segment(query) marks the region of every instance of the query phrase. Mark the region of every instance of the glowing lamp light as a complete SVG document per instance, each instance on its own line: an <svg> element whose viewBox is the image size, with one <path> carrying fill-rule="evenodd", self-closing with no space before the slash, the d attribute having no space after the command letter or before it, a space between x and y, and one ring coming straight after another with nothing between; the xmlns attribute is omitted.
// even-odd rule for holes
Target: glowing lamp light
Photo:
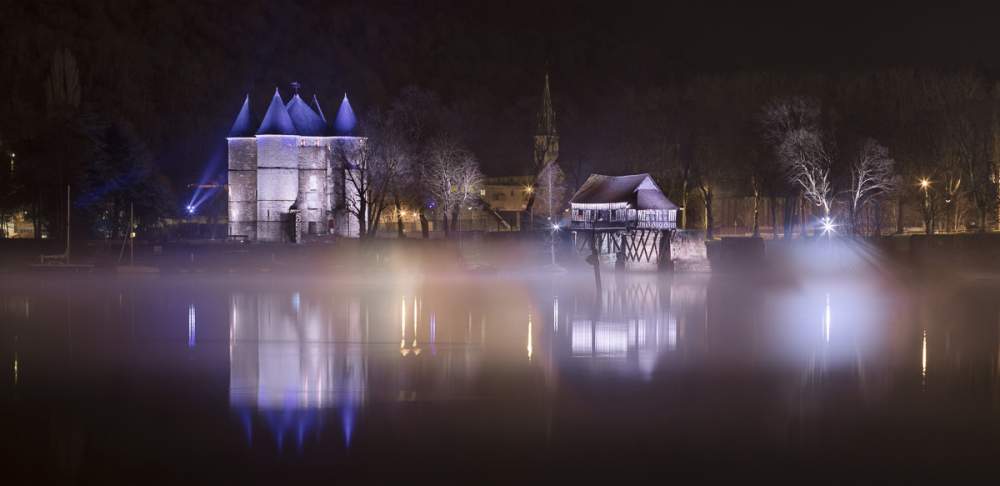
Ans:
<svg viewBox="0 0 1000 486"><path fill-rule="evenodd" d="M533 191L533 187L529 186L526 186L524 190L526 193L531 194Z"/></svg>
<svg viewBox="0 0 1000 486"><path fill-rule="evenodd" d="M922 189L926 189L930 186L931 182L926 178L922 178L921 180L920 178L919 184Z"/></svg>
<svg viewBox="0 0 1000 486"><path fill-rule="evenodd" d="M821 219L821 225L823 234L833 234L836 229L836 225L831 217L825 217Z"/></svg>
<svg viewBox="0 0 1000 486"><path fill-rule="evenodd" d="M186 206L186 211L187 209L188 214L194 214L196 209L195 206L191 205L187 205L189 206Z"/></svg>
<svg viewBox="0 0 1000 486"><path fill-rule="evenodd" d="M555 231L556 231L560 230L560 225L556 223L555 223L551 225L551 228Z"/></svg>

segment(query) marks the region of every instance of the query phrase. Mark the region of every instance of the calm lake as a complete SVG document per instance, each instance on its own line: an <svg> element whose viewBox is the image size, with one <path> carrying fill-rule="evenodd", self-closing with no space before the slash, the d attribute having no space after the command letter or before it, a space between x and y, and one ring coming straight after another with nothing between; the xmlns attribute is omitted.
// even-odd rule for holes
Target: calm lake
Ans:
<svg viewBox="0 0 1000 486"><path fill-rule="evenodd" d="M848 277L831 274L767 280L703 274L674 276L606 274L599 294L589 273L550 276L375 276L361 282L313 277L250 276L74 277L5 275L0 290L0 449L4 470L19 477L66 482L285 482L296 479L454 482L571 480L644 481L780 478L813 481L870 479L877 476L926 479L993 463L1000 449L1000 280L897 277L873 272Z"/></svg>

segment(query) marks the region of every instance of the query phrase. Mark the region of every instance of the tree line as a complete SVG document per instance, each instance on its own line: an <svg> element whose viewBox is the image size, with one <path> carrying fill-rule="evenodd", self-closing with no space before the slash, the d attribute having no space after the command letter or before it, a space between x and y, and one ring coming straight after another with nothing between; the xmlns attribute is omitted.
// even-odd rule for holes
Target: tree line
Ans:
<svg viewBox="0 0 1000 486"><path fill-rule="evenodd" d="M751 199L753 233L759 235L762 217L767 217L788 236L801 221L830 219L850 233L878 234L903 231L908 224L907 215L918 214L925 231L989 230L997 226L1000 176L1000 85L986 76L972 71L948 71L896 68L832 75L761 72L695 76L631 97L620 112L621 123L614 125L596 170L652 173L684 210L680 224L686 228L704 227L711 239L717 198L721 195ZM763 216L759 210L766 199L772 214ZM859 222L861 213L870 215L871 225ZM783 207L782 222L774 212Z"/></svg>

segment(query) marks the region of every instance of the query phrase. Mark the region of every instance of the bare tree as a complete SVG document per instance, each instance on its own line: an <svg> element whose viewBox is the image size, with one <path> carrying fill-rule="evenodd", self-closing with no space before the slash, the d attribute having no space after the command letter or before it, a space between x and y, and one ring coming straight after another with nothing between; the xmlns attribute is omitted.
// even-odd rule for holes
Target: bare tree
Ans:
<svg viewBox="0 0 1000 486"><path fill-rule="evenodd" d="M866 138L860 145L850 162L850 187L849 214L852 233L858 234L858 215L868 203L893 190L896 180L894 173L894 161L889 156L888 149L872 138Z"/></svg>
<svg viewBox="0 0 1000 486"><path fill-rule="evenodd" d="M834 156L828 142L816 131L801 128L792 131L787 135L780 149L781 158L786 168L789 181L799 186L805 199L816 206L822 209L824 218L829 218L832 209L833 193L831 182L831 171L833 164Z"/></svg>
<svg viewBox="0 0 1000 486"><path fill-rule="evenodd" d="M374 237L378 229L378 223L390 201L398 204L399 196L407 176L411 172L412 152L403 133L396 124L378 112L373 112L369 116L363 129L366 139L357 145L341 147L337 150L345 168L345 186L350 195L344 199L347 209L359 221L359 236L364 237Z"/></svg>
<svg viewBox="0 0 1000 486"><path fill-rule="evenodd" d="M434 204L442 213L443 227L448 237L452 230L457 230L459 212L462 207L475 201L478 205L479 191L483 177L476 160L472 153L453 140L446 138L441 138L431 143L423 169L422 178L424 185L434 200ZM452 219L449 225L449 213Z"/></svg>
<svg viewBox="0 0 1000 486"><path fill-rule="evenodd" d="M821 111L820 101L810 97L796 96L773 99L764 106L759 118L762 134L765 141L777 150L783 144L790 133L797 130L818 131L820 127L819 123Z"/></svg>
<svg viewBox="0 0 1000 486"><path fill-rule="evenodd" d="M67 116L79 107L81 99L81 93L78 68L75 57L68 49L60 49L55 52L52 61L50 71L45 83L45 92L47 104L50 115L56 115Z"/></svg>
<svg viewBox="0 0 1000 486"><path fill-rule="evenodd" d="M776 164L774 170L775 180L786 179L795 186L800 186L790 174L788 161L784 152L786 142L793 132L801 130L807 132L818 132L820 128L821 105L815 98L800 96L776 98L765 104L758 117L759 130L764 143L771 148ZM785 193L784 210L784 233L786 239L792 235L797 196L795 192L802 192L801 186L798 191Z"/></svg>

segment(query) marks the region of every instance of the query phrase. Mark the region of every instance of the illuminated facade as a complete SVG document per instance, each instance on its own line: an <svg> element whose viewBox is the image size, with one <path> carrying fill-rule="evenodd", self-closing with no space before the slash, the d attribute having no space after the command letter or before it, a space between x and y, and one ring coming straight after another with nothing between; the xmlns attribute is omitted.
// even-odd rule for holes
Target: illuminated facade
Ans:
<svg viewBox="0 0 1000 486"><path fill-rule="evenodd" d="M358 170L358 151L366 139L354 135L356 119L346 94L332 124L328 123L315 95L311 106L300 97L294 84L296 92L286 104L277 89L261 122L257 124L251 113L249 96L246 97L227 138L229 187L228 208L230 237L255 241L298 241L302 234L335 234L353 237L358 236L359 224L347 209L349 200L356 197L345 182L347 171Z"/></svg>
<svg viewBox="0 0 1000 486"><path fill-rule="evenodd" d="M653 266L662 269L672 269L671 243L677 224L677 214L679 207L667 198L648 173L620 176L592 174L570 200L571 225L578 248L582 251L590 251L595 258L603 257L609 263L621 264L634 269L643 269Z"/></svg>

